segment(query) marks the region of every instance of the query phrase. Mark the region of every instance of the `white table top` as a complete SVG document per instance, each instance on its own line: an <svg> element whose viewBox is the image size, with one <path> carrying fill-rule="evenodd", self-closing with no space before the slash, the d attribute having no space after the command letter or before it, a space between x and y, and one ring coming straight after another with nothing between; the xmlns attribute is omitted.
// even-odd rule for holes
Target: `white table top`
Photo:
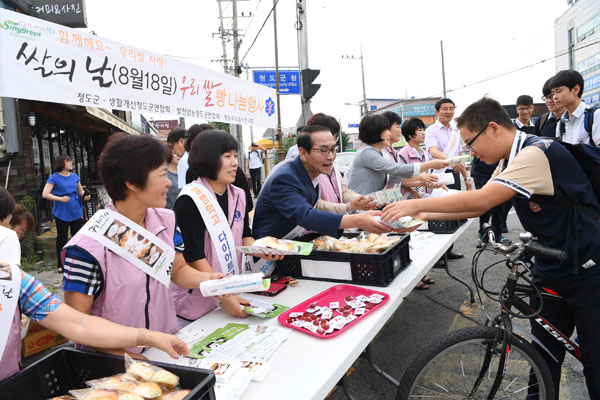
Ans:
<svg viewBox="0 0 600 400"><path fill-rule="evenodd" d="M437 234L427 240L427 247L410 251L412 263L404 270L385 288L362 286L386 293L391 297L387 303L340 335L329 339L322 339L294 330L288 338L273 355L269 361L273 368L263 382L252 382L244 393L241 399L280 399L283 395L287 400L298 399L323 399L336 384L391 317L403 300L456 239L463 233L472 222L470 220L452 234ZM292 307L339 283L307 280L300 280L297 286L288 288L276 296L272 301ZM231 322L272 326L279 326L277 318L263 319L252 317L245 319L238 319L230 316L219 308L191 323L209 333ZM164 362L173 362L167 354L155 349L150 349L143 354L152 360ZM268 300L264 297L251 295L262 300Z"/></svg>

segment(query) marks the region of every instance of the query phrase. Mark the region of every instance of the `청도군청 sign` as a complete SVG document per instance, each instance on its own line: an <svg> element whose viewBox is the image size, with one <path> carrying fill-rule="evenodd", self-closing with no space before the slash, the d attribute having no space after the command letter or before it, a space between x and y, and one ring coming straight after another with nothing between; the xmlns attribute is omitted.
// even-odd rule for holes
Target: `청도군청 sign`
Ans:
<svg viewBox="0 0 600 400"><path fill-rule="evenodd" d="M19 98L102 108L199 118L211 121L260 126L270 128L276 128L276 97L273 89L145 50L99 37L49 22L0 8L0 96Z"/></svg>
<svg viewBox="0 0 600 400"><path fill-rule="evenodd" d="M287 71L279 70L279 76L280 94L300 94L300 80L299 71L293 71L291 70ZM276 70L253 70L253 81L258 84L270 87L271 88L276 89Z"/></svg>

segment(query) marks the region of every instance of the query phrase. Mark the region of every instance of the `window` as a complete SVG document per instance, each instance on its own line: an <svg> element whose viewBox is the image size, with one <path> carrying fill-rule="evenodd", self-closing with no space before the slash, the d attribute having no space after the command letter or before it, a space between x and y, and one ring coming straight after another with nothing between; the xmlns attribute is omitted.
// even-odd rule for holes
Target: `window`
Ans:
<svg viewBox="0 0 600 400"><path fill-rule="evenodd" d="M592 35L600 30L600 14L598 14L584 24L579 28L577 30L577 41L578 43L584 40L588 37Z"/></svg>

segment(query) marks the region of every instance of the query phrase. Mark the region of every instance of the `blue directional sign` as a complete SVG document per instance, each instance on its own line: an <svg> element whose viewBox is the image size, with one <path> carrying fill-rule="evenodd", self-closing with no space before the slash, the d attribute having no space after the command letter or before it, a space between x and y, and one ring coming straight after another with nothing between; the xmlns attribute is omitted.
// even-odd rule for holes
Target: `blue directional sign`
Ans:
<svg viewBox="0 0 600 400"><path fill-rule="evenodd" d="M279 73L280 94L300 94L300 80L299 71L293 70L284 71L280 70ZM255 83L267 86L276 89L276 70L253 70L253 80Z"/></svg>

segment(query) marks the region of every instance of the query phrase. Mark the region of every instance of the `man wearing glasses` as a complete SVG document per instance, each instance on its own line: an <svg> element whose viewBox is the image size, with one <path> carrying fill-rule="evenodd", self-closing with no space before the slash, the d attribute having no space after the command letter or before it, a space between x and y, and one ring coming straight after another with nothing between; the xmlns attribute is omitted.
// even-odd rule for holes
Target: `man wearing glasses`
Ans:
<svg viewBox="0 0 600 400"><path fill-rule="evenodd" d="M556 138L556 128L557 124L565 110L565 107L559 107L554 101L550 86L550 82L552 78L549 78L544 84L542 90L543 94L542 99L545 103L549 111L549 112L541 115L537 120L535 124L535 134L538 136Z"/></svg>
<svg viewBox="0 0 600 400"><path fill-rule="evenodd" d="M597 333L600 329L600 297L598 291L600 282L600 223L569 204L580 204L593 213L600 213L600 203L585 172L570 151L557 141L526 134L515 129L507 113L497 101L484 97L468 107L457 120L461 135L471 153L488 164L500 162L490 182L481 189L437 198L423 199L395 203L383 209L383 219L391 222L407 214L423 219L459 219L479 216L487 210L510 199L525 230L531 232L541 245L566 251L569 256L562 263L547 257L535 256L532 281L538 286L558 292L566 302L544 300L544 315L551 324L569 336L576 326L580 341L585 375L590 398L600 400L600 341ZM565 349L557 340L543 340L548 336L537 334L544 328L532 319L532 333L541 340L559 362L554 361L545 351L541 351L551 370L557 398ZM536 309L539 305L534 303L531 308Z"/></svg>
<svg viewBox="0 0 600 400"><path fill-rule="evenodd" d="M256 202L252 231L257 238L268 236L290 239L309 240L321 234L340 236L342 230L348 228L360 228L373 233L390 232L389 228L373 219L381 213L372 211L353 215L343 215L317 210L313 207L319 199L318 175L330 173L336 156L336 143L328 128L318 125L304 127L297 140L299 156L277 168L265 183Z"/></svg>
<svg viewBox="0 0 600 400"><path fill-rule="evenodd" d="M534 110L533 99L530 95L522 95L517 98L516 105L516 109L518 117L514 122L515 127L519 130L524 132L527 134L535 134L535 126L531 120L531 116Z"/></svg>

